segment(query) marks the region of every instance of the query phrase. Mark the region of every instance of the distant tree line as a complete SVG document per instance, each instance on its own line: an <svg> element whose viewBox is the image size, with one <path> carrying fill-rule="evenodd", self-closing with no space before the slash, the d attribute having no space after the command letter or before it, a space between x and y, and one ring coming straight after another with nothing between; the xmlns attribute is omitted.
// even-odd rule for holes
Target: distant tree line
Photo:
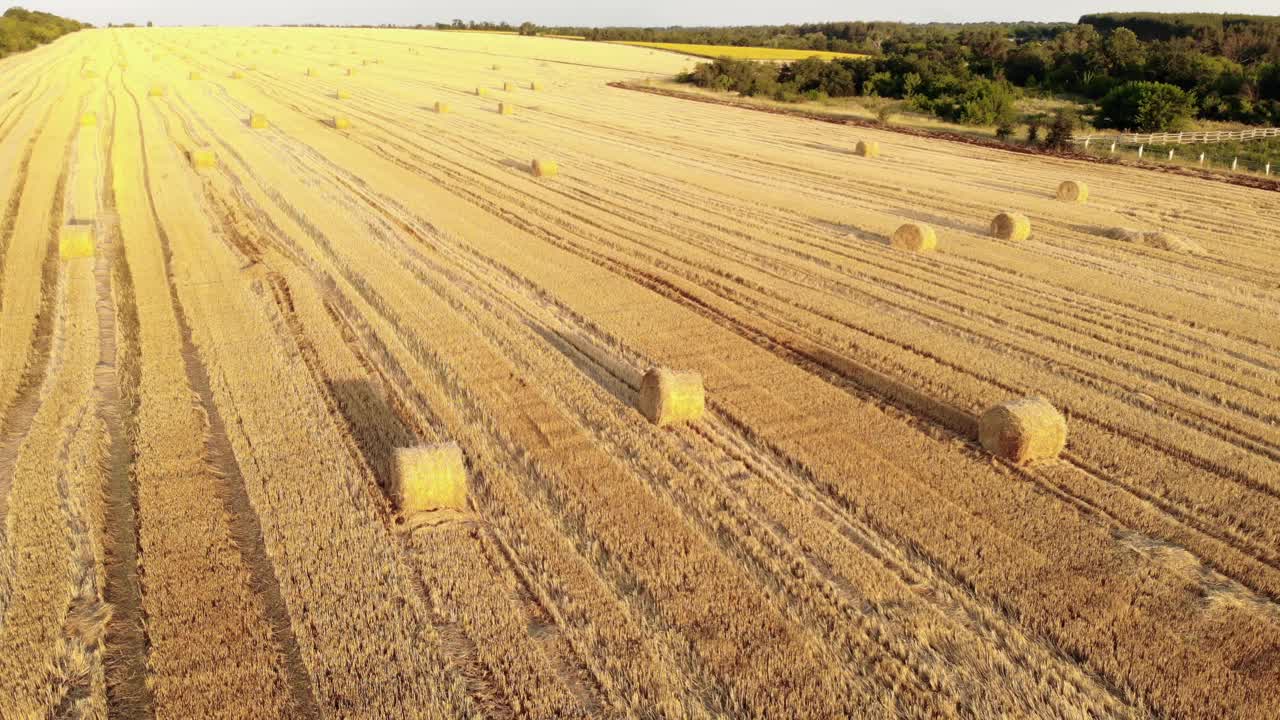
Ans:
<svg viewBox="0 0 1280 720"><path fill-rule="evenodd" d="M941 23L913 24L890 22L834 22L771 26L641 28L637 27L620 27L540 26L526 22L517 27L507 23L454 20L450 23L437 23L435 28L517 32L528 35L537 34L578 36L597 41L640 41L759 47L878 54L884 43L892 40L923 39L934 33L949 33L998 29L1018 42L1049 39L1074 26L1069 23L1035 23L1031 22L954 24Z"/></svg>
<svg viewBox="0 0 1280 720"><path fill-rule="evenodd" d="M19 7L11 7L0 18L0 57L14 53L29 50L65 35L92 26L48 13L27 10Z"/></svg>
<svg viewBox="0 0 1280 720"><path fill-rule="evenodd" d="M808 60L782 65L725 60L704 64L682 79L703 86L786 100L814 97L879 96L904 100L908 107L967 124L1000 124L1012 121L1014 99L1024 93L1066 95L1098 103L1095 125L1146 131L1175 129L1193 117L1261 124L1280 124L1280 18L1262 18L1214 24L1204 20L1190 30L1184 16L1173 16L1159 33L1176 37L1144 40L1117 19L1105 35L1091 24L1072 25L1048 38L1019 42L1009 29L993 26L917 30L881 40L879 53L864 59ZM1156 33L1154 21L1142 15L1147 33Z"/></svg>

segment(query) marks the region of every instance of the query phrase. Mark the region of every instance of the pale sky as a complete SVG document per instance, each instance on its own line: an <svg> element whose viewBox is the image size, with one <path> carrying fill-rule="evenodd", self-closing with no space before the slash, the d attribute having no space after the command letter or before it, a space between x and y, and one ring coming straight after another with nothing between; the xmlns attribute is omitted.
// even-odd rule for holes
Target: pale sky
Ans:
<svg viewBox="0 0 1280 720"><path fill-rule="evenodd" d="M1055 2L1029 2L1025 0L900 0L890 3L854 3L832 0L655 0L531 2L527 0L475 0L427 3L408 0L206 0L195 2L177 0L9 0L8 4L18 4L104 26L109 23L154 21L157 25L200 24L239 25L301 23L342 24L430 24L453 19L507 21L516 24L526 19L542 25L633 26L782 24L793 22L849 20L947 21L1014 20L1075 21L1081 14L1106 11L1219 12L1266 14L1280 13L1276 0L1165 0L1157 5L1111 0L1059 0Z"/></svg>

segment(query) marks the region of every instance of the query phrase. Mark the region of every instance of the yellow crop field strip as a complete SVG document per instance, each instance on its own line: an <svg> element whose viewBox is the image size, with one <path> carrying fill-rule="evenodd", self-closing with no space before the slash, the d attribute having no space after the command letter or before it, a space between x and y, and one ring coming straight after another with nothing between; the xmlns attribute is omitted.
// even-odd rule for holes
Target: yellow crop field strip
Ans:
<svg viewBox="0 0 1280 720"><path fill-rule="evenodd" d="M0 717L245 718L902 718L955 717L1271 719L1280 667L1280 438L1274 192L1118 166L1022 154L630 91L608 83L677 74L692 61L649 44L566 42L491 33L268 27L86 30L0 62L14 89L1 99L0 284Z"/></svg>
<svg viewBox="0 0 1280 720"><path fill-rule="evenodd" d="M726 57L739 60L785 61L800 60L815 57L822 60L853 59L867 57L861 54L813 50L692 44L632 41L617 41L618 44L664 50L698 57L709 58Z"/></svg>

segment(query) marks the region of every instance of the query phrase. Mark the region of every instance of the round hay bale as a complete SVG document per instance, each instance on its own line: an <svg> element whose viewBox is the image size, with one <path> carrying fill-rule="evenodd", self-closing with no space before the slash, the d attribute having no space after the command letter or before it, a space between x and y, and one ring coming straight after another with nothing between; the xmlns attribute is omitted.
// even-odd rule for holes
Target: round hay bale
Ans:
<svg viewBox="0 0 1280 720"><path fill-rule="evenodd" d="M347 68L345 72L346 76L355 76L356 72L354 68Z"/></svg>
<svg viewBox="0 0 1280 720"><path fill-rule="evenodd" d="M1061 182L1056 193L1057 200L1082 204L1086 203L1089 195L1089 190L1087 185L1082 181L1069 180Z"/></svg>
<svg viewBox="0 0 1280 720"><path fill-rule="evenodd" d="M449 104L440 101L436 101L434 105L434 111L438 114L446 114L451 112L451 108Z"/></svg>
<svg viewBox="0 0 1280 720"><path fill-rule="evenodd" d="M207 149L194 149L188 152L190 162L195 169L210 169L216 166L217 162L216 155L213 150Z"/></svg>
<svg viewBox="0 0 1280 720"><path fill-rule="evenodd" d="M1001 403L986 410L979 419L979 439L983 447L992 454L1018 464L1056 458L1065 447L1067 430L1065 417L1048 401L1039 397L1027 397Z"/></svg>
<svg viewBox="0 0 1280 720"><path fill-rule="evenodd" d="M95 252L95 243L92 225L84 224L69 224L62 227L59 233L59 254L61 259L68 260L93 257Z"/></svg>
<svg viewBox="0 0 1280 720"><path fill-rule="evenodd" d="M860 141L856 144L855 154L859 156L872 158L879 157L880 151L878 142L874 141Z"/></svg>
<svg viewBox="0 0 1280 720"><path fill-rule="evenodd" d="M335 92L335 94L337 99L350 99L351 95L350 95L349 91L340 89Z"/></svg>
<svg viewBox="0 0 1280 720"><path fill-rule="evenodd" d="M266 116L261 113L252 113L250 119L249 124L252 129L265 129L269 127L269 122Z"/></svg>
<svg viewBox="0 0 1280 720"><path fill-rule="evenodd" d="M230 75L230 79L243 79L244 75L241 71L232 71Z"/></svg>
<svg viewBox="0 0 1280 720"><path fill-rule="evenodd" d="M352 125L350 119L345 116L338 115L331 118L331 124L336 129L349 129Z"/></svg>
<svg viewBox="0 0 1280 720"><path fill-rule="evenodd" d="M488 95L488 89L481 87L477 87L475 90L475 95L479 97L483 97Z"/></svg>
<svg viewBox="0 0 1280 720"><path fill-rule="evenodd" d="M531 164L531 171L534 176L539 177L550 177L558 175L558 164L553 161L534 159Z"/></svg>
<svg viewBox="0 0 1280 720"><path fill-rule="evenodd" d="M163 97L166 93L165 86L155 85L149 89L148 95L151 97Z"/></svg>
<svg viewBox="0 0 1280 720"><path fill-rule="evenodd" d="M664 368L650 368L642 379L638 401L639 410L652 422L660 427L683 422L697 421L705 411L705 397L702 376L695 372L679 372Z"/></svg>
<svg viewBox="0 0 1280 720"><path fill-rule="evenodd" d="M95 113L84 113L80 116L79 123L80 127L93 127L97 125L97 117Z"/></svg>
<svg viewBox="0 0 1280 720"><path fill-rule="evenodd" d="M202 73L195 71L189 72L189 79L195 81L202 80Z"/></svg>
<svg viewBox="0 0 1280 720"><path fill-rule="evenodd" d="M500 103L498 107L498 113L501 115L514 115L514 106L509 103Z"/></svg>
<svg viewBox="0 0 1280 720"><path fill-rule="evenodd" d="M538 81L535 80L530 82L530 91L539 91L543 88L542 84Z"/></svg>
<svg viewBox="0 0 1280 720"><path fill-rule="evenodd" d="M937 246L936 234L931 226L921 223L905 223L898 228L890 238L891 247L918 252L926 252L935 250Z"/></svg>
<svg viewBox="0 0 1280 720"><path fill-rule="evenodd" d="M467 479L465 461L460 447L455 443L449 442L436 445L396 449L394 456L394 473L389 491L402 512L415 512L445 509L466 510Z"/></svg>
<svg viewBox="0 0 1280 720"><path fill-rule="evenodd" d="M516 87L514 83L510 82L503 82L503 90L507 92L511 92L515 91Z"/></svg>
<svg viewBox="0 0 1280 720"><path fill-rule="evenodd" d="M991 235L996 238L1005 240L1020 241L1027 239L1031 231L1031 225L1029 219L1023 214L1008 212L1001 212L992 219L991 226Z"/></svg>

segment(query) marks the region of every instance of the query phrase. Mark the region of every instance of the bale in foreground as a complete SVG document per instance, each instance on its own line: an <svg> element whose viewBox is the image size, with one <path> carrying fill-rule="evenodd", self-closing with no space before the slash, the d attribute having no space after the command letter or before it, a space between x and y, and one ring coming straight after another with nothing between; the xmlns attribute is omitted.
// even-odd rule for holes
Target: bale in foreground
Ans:
<svg viewBox="0 0 1280 720"><path fill-rule="evenodd" d="M549 177L558 175L558 164L553 161L534 159L531 164L531 170L533 175L539 177Z"/></svg>
<svg viewBox="0 0 1280 720"><path fill-rule="evenodd" d="M1065 417L1048 401L1039 397L1027 397L998 404L985 411L979 420L979 439L983 447L992 454L1019 464L1056 458L1065 447L1067 430Z"/></svg>
<svg viewBox="0 0 1280 720"><path fill-rule="evenodd" d="M438 114L445 114L451 111L450 105L447 103L436 101L434 105L434 111Z"/></svg>
<svg viewBox="0 0 1280 720"><path fill-rule="evenodd" d="M514 115L514 106L508 103L500 103L498 107L498 113L501 115Z"/></svg>
<svg viewBox="0 0 1280 720"><path fill-rule="evenodd" d="M892 247L918 252L926 252L935 250L937 246L936 234L930 225L919 223L905 223L894 232L890 239L890 243Z"/></svg>
<svg viewBox="0 0 1280 720"><path fill-rule="evenodd" d="M269 127L269 122L266 116L261 113L252 113L250 119L250 127L253 129L265 129Z"/></svg>
<svg viewBox="0 0 1280 720"><path fill-rule="evenodd" d="M1057 199L1062 201L1083 204L1087 202L1089 191L1088 186L1082 181L1068 180L1062 182L1058 187L1056 195Z"/></svg>
<svg viewBox="0 0 1280 720"><path fill-rule="evenodd" d="M95 245L92 227L88 225L71 224L63 226L59 234L59 257L65 260L94 257Z"/></svg>
<svg viewBox="0 0 1280 720"><path fill-rule="evenodd" d="M991 235L996 238L1015 241L1022 241L1029 237L1031 230L1030 220L1023 214L1009 212L1002 212L993 219L991 225Z"/></svg>
<svg viewBox="0 0 1280 720"><path fill-rule="evenodd" d="M339 116L333 116L331 120L332 126L336 129L349 129L352 125L350 120L345 116L337 115Z"/></svg>
<svg viewBox="0 0 1280 720"><path fill-rule="evenodd" d="M705 409L705 394L701 375L694 372L679 372L664 368L651 368L644 376L641 383L638 401L639 409L652 422L661 427L682 422L692 422L700 419Z"/></svg>
<svg viewBox="0 0 1280 720"><path fill-rule="evenodd" d="M398 448L395 452L395 466L392 480L394 487L388 489L400 510L404 512L413 512L446 509L466 510L466 470L462 451L456 443L449 442L436 445L407 448Z"/></svg>
<svg viewBox="0 0 1280 720"><path fill-rule="evenodd" d="M855 154L859 156L872 158L879 157L880 151L878 142L872 141L859 141L856 146L855 150Z"/></svg>

